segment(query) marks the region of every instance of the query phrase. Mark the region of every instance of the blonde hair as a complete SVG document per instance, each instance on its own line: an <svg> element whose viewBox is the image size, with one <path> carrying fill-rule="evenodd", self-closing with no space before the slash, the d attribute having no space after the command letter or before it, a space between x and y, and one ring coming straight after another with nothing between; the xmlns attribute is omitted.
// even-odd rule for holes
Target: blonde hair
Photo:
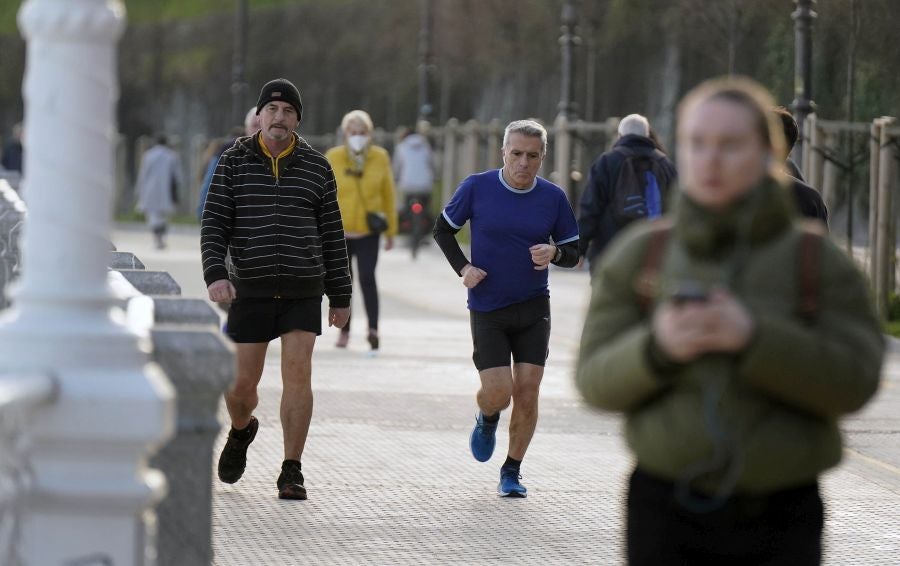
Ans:
<svg viewBox="0 0 900 566"><path fill-rule="evenodd" d="M346 131L353 122L363 125L367 130L371 134L374 130L373 122L369 114L363 110L356 109L345 114L341 121L341 130Z"/></svg>
<svg viewBox="0 0 900 566"><path fill-rule="evenodd" d="M780 118L769 110L776 105L772 96L767 89L754 80L744 77L729 77L707 80L691 90L683 99L678 107L679 143L681 135L681 129L685 116L703 103L715 100L728 102L747 108L754 116L757 130L764 144L772 152L774 159L781 159L787 155L785 138ZM773 162L772 170L778 170Z"/></svg>

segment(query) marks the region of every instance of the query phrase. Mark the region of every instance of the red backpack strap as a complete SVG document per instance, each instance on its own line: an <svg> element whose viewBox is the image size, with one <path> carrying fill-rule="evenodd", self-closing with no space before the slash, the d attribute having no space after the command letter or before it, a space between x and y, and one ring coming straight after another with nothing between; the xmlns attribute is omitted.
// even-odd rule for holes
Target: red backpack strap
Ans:
<svg viewBox="0 0 900 566"><path fill-rule="evenodd" d="M815 320L820 308L820 295L821 261L823 251L824 235L822 228L818 223L803 223L799 246L798 277L798 289L799 295L797 305L797 312L801 319L808 324L812 324Z"/></svg>
<svg viewBox="0 0 900 566"><path fill-rule="evenodd" d="M671 222L663 220L657 222L657 227L651 234L643 264L635 281L634 286L640 311L645 315L649 313L659 292L660 282L660 274L663 261L672 229Z"/></svg>

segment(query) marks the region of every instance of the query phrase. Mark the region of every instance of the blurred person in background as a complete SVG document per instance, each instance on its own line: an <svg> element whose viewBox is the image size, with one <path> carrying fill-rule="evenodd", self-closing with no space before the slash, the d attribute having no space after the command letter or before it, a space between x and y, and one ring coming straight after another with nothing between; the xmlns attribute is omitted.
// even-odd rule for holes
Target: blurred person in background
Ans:
<svg viewBox="0 0 900 566"><path fill-rule="evenodd" d="M0 163L4 169L23 173L24 160L23 133L23 127L21 123L17 123L12 127L11 138L3 148L2 157Z"/></svg>
<svg viewBox="0 0 900 566"><path fill-rule="evenodd" d="M434 184L434 171L433 152L430 144L424 133L425 123L418 125L415 132L406 132L401 141L396 147L393 158L393 170L397 188L405 200L412 196L419 199L427 208Z"/></svg>
<svg viewBox="0 0 900 566"><path fill-rule="evenodd" d="M790 177L790 183L797 211L804 217L820 220L827 226L828 222L828 211L825 203L818 190L805 182L795 162L790 158L790 154L799 137L799 130L798 125L792 114L783 106L773 107L772 111L778 118L783 127L783 131L786 142L784 161L785 165L785 170Z"/></svg>
<svg viewBox="0 0 900 566"><path fill-rule="evenodd" d="M219 159L226 150L233 146L234 142L241 136L251 136L259 131L259 116L256 111L256 107L251 107L246 114L243 128L236 128L232 130L229 139L222 143L214 142L211 146L213 150L206 161L207 164L201 184L201 189L198 201L197 213L198 219L202 220L203 210L211 181L213 176Z"/></svg>
<svg viewBox="0 0 900 566"><path fill-rule="evenodd" d="M589 405L626 414L626 439L637 460L628 486L626 533L629 565L727 564L813 566L821 563L823 512L818 477L841 460L842 450L838 419L863 407L876 390L885 346L866 282L854 263L825 237L820 223L797 224L783 171L786 144L768 92L747 78L707 82L693 90L679 106L677 146L681 187L674 210L661 221L635 223L606 252L593 277L593 293L586 318L576 372L576 385Z"/></svg>
<svg viewBox="0 0 900 566"><path fill-rule="evenodd" d="M145 215L146 221L152 231L157 249L166 248L165 238L168 228L169 219L178 203L178 190L185 183L179 156L168 144L166 136L160 135L153 146L146 151L142 158L135 191L138 198L136 209Z"/></svg>
<svg viewBox="0 0 900 566"><path fill-rule="evenodd" d="M428 122L420 121L415 132L406 131L393 154L393 168L397 187L402 196L404 218L409 225L410 243L414 259L421 240L428 228L432 223L430 219L430 206L435 174L434 169L434 157L432 149L426 136Z"/></svg>
<svg viewBox="0 0 900 566"><path fill-rule="evenodd" d="M379 301L376 277L376 272L381 236L385 236L384 250L389 250L393 248L398 222L395 200L395 191L390 159L387 150L373 144L372 138L374 127L370 115L363 110L353 110L342 117L341 126L344 143L327 151L325 155L332 167L337 185L338 200L342 215L348 253L351 259L356 257L356 273L362 291L368 323L367 339L372 352L380 348L379 326ZM336 346L342 348L347 347L350 336L350 321L341 329Z"/></svg>
<svg viewBox="0 0 900 566"><path fill-rule="evenodd" d="M637 219L658 217L665 211L668 204L670 189L674 188L676 177L675 166L661 150L659 142L651 130L648 120L640 114L631 114L621 120L618 127L618 138L612 149L600 155L591 167L587 184L581 198L579 212L579 254L588 260L591 267L617 234L630 223Z"/></svg>

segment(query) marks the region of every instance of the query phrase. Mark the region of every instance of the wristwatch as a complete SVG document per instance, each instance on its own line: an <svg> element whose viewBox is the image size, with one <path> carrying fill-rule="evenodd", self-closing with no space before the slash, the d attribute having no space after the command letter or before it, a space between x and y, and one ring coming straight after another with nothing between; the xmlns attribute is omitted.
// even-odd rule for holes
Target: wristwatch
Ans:
<svg viewBox="0 0 900 566"><path fill-rule="evenodd" d="M556 253L554 257L553 262L555 263L559 262L562 258L562 249L557 246L556 247Z"/></svg>

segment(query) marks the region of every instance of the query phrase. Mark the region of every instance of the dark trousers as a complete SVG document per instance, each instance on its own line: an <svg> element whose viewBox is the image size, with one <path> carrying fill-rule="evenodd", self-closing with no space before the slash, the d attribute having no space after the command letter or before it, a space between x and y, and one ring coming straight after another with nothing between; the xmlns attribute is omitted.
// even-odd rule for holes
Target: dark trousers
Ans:
<svg viewBox="0 0 900 566"><path fill-rule="evenodd" d="M627 545L628 565L635 566L727 565L732 566L818 566L821 562L821 542L823 526L823 505L816 483L762 496L733 496L721 507L708 513L696 513L688 510L675 499L675 485L637 470L631 476L627 501Z"/></svg>
<svg viewBox="0 0 900 566"><path fill-rule="evenodd" d="M363 295L364 303L370 329L378 330L379 302L375 272L378 258L380 239L378 233L360 238L346 239L347 247L351 268L351 276L355 280L358 272L358 279ZM349 320L343 330L348 333L351 325ZM352 267L354 255L356 259L356 272Z"/></svg>

